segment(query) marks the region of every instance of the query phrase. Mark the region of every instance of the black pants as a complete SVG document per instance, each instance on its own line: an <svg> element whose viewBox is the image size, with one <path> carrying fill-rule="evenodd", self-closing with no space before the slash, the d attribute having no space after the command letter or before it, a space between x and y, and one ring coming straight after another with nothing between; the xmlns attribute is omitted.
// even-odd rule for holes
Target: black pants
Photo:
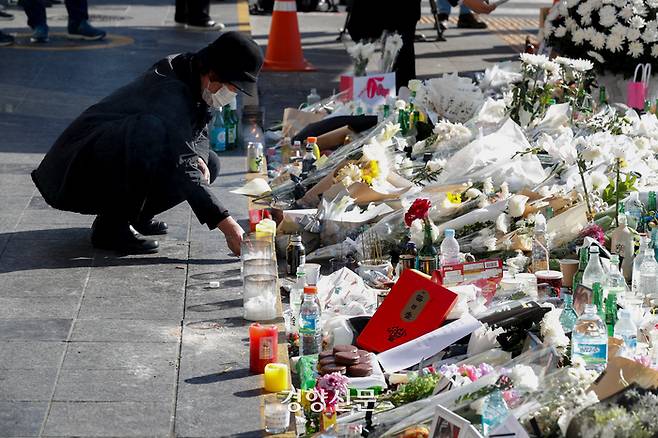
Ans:
<svg viewBox="0 0 658 438"><path fill-rule="evenodd" d="M21 4L28 18L28 25L33 29L38 26L43 26L47 25L46 12L45 4L43 0L21 0ZM74 30L83 21L88 19L88 7L87 0L64 0L68 15L68 24L69 30Z"/></svg>
<svg viewBox="0 0 658 438"><path fill-rule="evenodd" d="M403 43L393 69L396 73L396 88L398 89L403 86L407 86L409 80L416 79L415 56L415 52L414 43L416 27L414 22L414 26L409 26L397 30L402 37Z"/></svg>
<svg viewBox="0 0 658 438"><path fill-rule="evenodd" d="M129 212L125 212L130 221L143 220L147 220L178 205L185 200L185 196L179 188L177 181L169 172L155 172L155 177L150 183L150 188L146 195L143 205L140 210ZM218 175L220 170L220 162L219 158L215 152L210 151L207 165L210 172L210 183L214 182ZM136 199L134 200L129 200L126 205L138 206L140 200Z"/></svg>
<svg viewBox="0 0 658 438"><path fill-rule="evenodd" d="M210 8L210 0L176 0L175 5L175 21L180 23L195 24L202 24L210 20L209 10Z"/></svg>

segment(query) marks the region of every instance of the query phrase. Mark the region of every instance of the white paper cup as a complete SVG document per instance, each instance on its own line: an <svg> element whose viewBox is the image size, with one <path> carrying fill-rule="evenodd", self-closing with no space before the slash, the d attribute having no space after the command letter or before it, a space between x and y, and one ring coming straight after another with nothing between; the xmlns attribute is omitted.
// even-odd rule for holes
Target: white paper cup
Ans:
<svg viewBox="0 0 658 438"><path fill-rule="evenodd" d="M321 265L314 263L306 263L304 266L304 271L306 275L306 281L308 285L317 285L318 281L320 277L320 271Z"/></svg>

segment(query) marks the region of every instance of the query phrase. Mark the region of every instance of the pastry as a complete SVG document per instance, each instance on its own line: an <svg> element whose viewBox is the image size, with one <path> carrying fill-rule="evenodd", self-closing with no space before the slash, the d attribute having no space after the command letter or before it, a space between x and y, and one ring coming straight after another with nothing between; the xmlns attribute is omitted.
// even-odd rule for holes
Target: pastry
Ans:
<svg viewBox="0 0 658 438"><path fill-rule="evenodd" d="M357 353L358 349L355 346L343 344L341 345L335 345L333 349L334 354L341 352L346 352Z"/></svg>
<svg viewBox="0 0 658 438"><path fill-rule="evenodd" d="M366 377L372 374L373 370L372 365L365 363L361 363L347 367L347 375L351 377Z"/></svg>
<svg viewBox="0 0 658 438"><path fill-rule="evenodd" d="M343 351L335 354L335 360L337 364L344 365L354 365L359 363L360 356L355 352L349 352Z"/></svg>

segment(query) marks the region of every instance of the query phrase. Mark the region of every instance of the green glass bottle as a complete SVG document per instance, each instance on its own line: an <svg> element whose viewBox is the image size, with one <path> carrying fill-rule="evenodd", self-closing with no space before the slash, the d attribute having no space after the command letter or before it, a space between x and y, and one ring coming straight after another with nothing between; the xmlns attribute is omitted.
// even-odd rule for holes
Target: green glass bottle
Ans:
<svg viewBox="0 0 658 438"><path fill-rule="evenodd" d="M589 257L589 253L588 248L582 247L579 252L579 265L578 270L574 276L573 280L572 289L575 292L578 287L582 282L583 275L588 262Z"/></svg>
<svg viewBox="0 0 658 438"><path fill-rule="evenodd" d="M605 321L608 331L608 336L610 337L614 336L614 327L618 319L617 316L617 300L616 293L612 292L609 292L605 303Z"/></svg>
<svg viewBox="0 0 658 438"><path fill-rule="evenodd" d="M406 136L409 130L409 116L405 109L401 109L399 110L398 111L398 122L400 126L400 133L404 136Z"/></svg>
<svg viewBox="0 0 658 438"><path fill-rule="evenodd" d="M424 225L424 238L423 245L418 253L419 270L427 275L431 275L438 267L438 252L433 243L431 228L427 220Z"/></svg>
<svg viewBox="0 0 658 438"><path fill-rule="evenodd" d="M599 90L599 105L602 107L608 104L607 94L605 86L601 86Z"/></svg>
<svg viewBox="0 0 658 438"><path fill-rule="evenodd" d="M605 322L606 318L603 300L603 289L601 283L595 282L592 286L592 304L597 306L597 313L601 318Z"/></svg>

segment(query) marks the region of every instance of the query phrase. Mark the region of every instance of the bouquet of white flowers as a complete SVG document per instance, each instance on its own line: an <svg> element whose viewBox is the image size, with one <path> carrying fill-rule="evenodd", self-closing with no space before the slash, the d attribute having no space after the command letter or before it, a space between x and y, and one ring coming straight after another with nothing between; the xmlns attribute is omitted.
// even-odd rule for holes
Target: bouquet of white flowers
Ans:
<svg viewBox="0 0 658 438"><path fill-rule="evenodd" d="M623 74L627 77L632 75L637 63L651 63L658 67L656 60L658 56L658 0L562 0L552 8L547 17L543 31L548 45L557 49L562 55L576 57L586 56L593 61L599 70Z"/></svg>

